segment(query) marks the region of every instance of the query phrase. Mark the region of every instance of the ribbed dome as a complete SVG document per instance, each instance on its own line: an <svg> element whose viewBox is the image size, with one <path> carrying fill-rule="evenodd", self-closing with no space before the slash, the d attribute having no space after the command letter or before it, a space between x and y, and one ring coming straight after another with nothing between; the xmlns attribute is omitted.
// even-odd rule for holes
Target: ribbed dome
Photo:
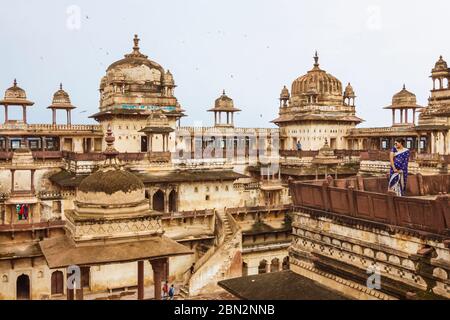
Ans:
<svg viewBox="0 0 450 320"><path fill-rule="evenodd" d="M137 176L127 171L114 168L113 166L105 169L101 169L93 173L84 179L83 179L78 188L79 191L86 193L93 192L105 193L109 195L112 195L117 192L129 193L135 191L144 190L144 184Z"/></svg>
<svg viewBox="0 0 450 320"><path fill-rule="evenodd" d="M4 100L1 101L1 103L6 104L33 105L34 103L28 100L27 99L26 93L23 89L18 86L17 87L17 82L14 78L14 82L12 87L8 88L5 92Z"/></svg>
<svg viewBox="0 0 450 320"><path fill-rule="evenodd" d="M294 96L301 96L305 94L315 93L320 94L342 95L342 84L337 78L323 70L319 66L317 52L315 58L315 63L313 69L306 74L296 79L292 84L291 94L294 98Z"/></svg>

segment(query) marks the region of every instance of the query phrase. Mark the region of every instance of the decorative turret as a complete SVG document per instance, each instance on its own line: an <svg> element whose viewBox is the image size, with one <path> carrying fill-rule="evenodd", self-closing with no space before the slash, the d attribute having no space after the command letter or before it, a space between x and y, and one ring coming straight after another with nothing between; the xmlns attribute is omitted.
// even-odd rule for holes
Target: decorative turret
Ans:
<svg viewBox="0 0 450 320"><path fill-rule="evenodd" d="M104 152L103 153L106 157L108 164L111 165L115 162L116 162L116 158L119 153L115 148L114 145L115 138L113 135L110 124L109 126L108 124L107 134L106 132L105 141L107 145L107 146Z"/></svg>
<svg viewBox="0 0 450 320"><path fill-rule="evenodd" d="M439 59L436 63L434 68L432 70L431 77L433 81L433 90L439 90L450 89L450 71L446 62L441 55ZM438 81L438 88L436 85L436 81ZM446 81L446 83L443 82Z"/></svg>
<svg viewBox="0 0 450 320"><path fill-rule="evenodd" d="M408 126L415 125L416 113L416 109L422 109L423 107L417 104L416 95L412 93L407 90L404 84L402 90L394 95L392 99L392 104L383 109L392 109L392 126ZM400 122L396 122L396 113L398 109L400 113ZM408 110L412 110L413 113L411 121L409 121L408 116Z"/></svg>
<svg viewBox="0 0 450 320"><path fill-rule="evenodd" d="M18 87L16 79L14 79L13 86L7 89L3 100L0 100L0 105L3 105L5 108L5 123L9 122L8 115L8 106L22 106L23 110L23 115L22 122L26 124L27 122L26 111L26 107L34 105L34 102L27 100L26 92L22 88Z"/></svg>
<svg viewBox="0 0 450 320"><path fill-rule="evenodd" d="M70 125L71 123L71 110L75 109L76 107L71 104L70 96L67 92L63 90L63 86L61 82L60 87L60 88L53 96L52 104L47 108L52 110L52 124L56 126L56 110L66 110L67 124Z"/></svg>
<svg viewBox="0 0 450 320"><path fill-rule="evenodd" d="M355 100L356 96L353 88L349 82L345 89L344 94L344 103L350 106L355 106Z"/></svg>
<svg viewBox="0 0 450 320"><path fill-rule="evenodd" d="M225 90L223 90L223 94L215 100L215 104L214 108L208 110L208 112L214 112L215 122L215 126L234 127L234 113L241 111L241 110L234 107L234 103L232 99L226 95ZM221 118L222 113L226 113L226 122L224 123Z"/></svg>
<svg viewBox="0 0 450 320"><path fill-rule="evenodd" d="M281 91L280 96L280 107L286 107L290 98L290 94L288 89L285 85Z"/></svg>

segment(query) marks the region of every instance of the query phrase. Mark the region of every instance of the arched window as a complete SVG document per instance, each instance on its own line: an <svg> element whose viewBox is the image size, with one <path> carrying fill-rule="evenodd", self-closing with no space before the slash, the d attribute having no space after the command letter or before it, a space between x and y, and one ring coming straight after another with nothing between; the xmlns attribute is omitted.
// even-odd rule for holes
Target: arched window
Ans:
<svg viewBox="0 0 450 320"><path fill-rule="evenodd" d="M30 279L28 275L22 274L17 278L16 287L16 299L19 300L29 300L30 298Z"/></svg>
<svg viewBox="0 0 450 320"><path fill-rule="evenodd" d="M273 258L275 259L272 259L270 267L270 272L278 272L280 269L280 263L278 258Z"/></svg>
<svg viewBox="0 0 450 320"><path fill-rule="evenodd" d="M259 265L258 268L258 274L262 274L267 273L267 262L266 260L262 260Z"/></svg>
<svg viewBox="0 0 450 320"><path fill-rule="evenodd" d="M163 191L159 190L153 195L152 203L153 205L153 210L157 211L164 212L164 195Z"/></svg>
<svg viewBox="0 0 450 320"><path fill-rule="evenodd" d="M177 210L177 192L174 190L172 190L169 195L169 212L176 212Z"/></svg>
<svg viewBox="0 0 450 320"><path fill-rule="evenodd" d="M56 271L52 273L51 278L51 293L52 295L59 294L63 294L64 292L64 281L63 272L61 271Z"/></svg>

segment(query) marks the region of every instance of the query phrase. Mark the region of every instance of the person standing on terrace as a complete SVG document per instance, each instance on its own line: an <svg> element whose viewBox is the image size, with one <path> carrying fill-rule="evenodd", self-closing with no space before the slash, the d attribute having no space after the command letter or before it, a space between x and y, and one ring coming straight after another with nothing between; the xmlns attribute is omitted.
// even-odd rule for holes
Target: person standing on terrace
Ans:
<svg viewBox="0 0 450 320"><path fill-rule="evenodd" d="M397 196L403 196L405 195L407 179L408 175L408 168L410 153L409 149L404 147L405 143L404 139L400 138L395 140L394 146L390 153L390 163L391 167L390 170L389 187L389 191L394 191Z"/></svg>

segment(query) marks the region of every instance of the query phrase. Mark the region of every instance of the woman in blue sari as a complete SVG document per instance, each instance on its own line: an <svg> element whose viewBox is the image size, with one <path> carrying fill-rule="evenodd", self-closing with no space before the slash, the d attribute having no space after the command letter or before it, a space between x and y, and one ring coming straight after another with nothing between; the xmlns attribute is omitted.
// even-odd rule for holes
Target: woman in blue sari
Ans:
<svg viewBox="0 0 450 320"><path fill-rule="evenodd" d="M397 196L403 196L405 195L407 179L408 175L408 168L410 153L408 149L404 147L405 143L405 139L396 139L390 154L390 162L391 166L390 170L389 187L389 191L394 191Z"/></svg>

